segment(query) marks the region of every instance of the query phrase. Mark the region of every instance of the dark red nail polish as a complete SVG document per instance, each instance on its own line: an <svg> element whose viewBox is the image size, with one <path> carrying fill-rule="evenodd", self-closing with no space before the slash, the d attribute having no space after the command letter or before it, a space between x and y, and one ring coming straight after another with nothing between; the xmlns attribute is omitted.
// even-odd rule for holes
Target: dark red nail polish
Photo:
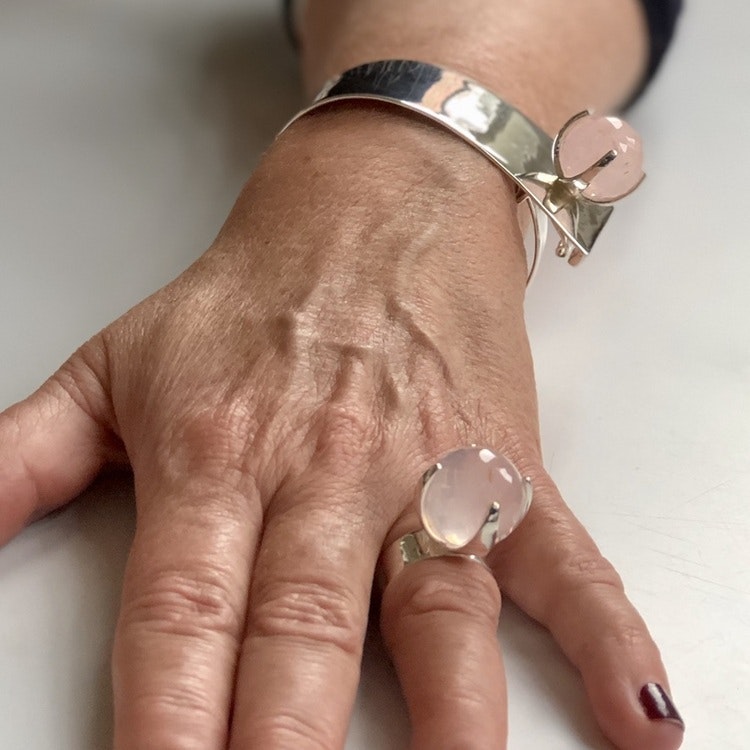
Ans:
<svg viewBox="0 0 750 750"><path fill-rule="evenodd" d="M684 723L680 715L666 691L658 683L647 683L640 691L639 698L647 716L651 720L666 720L678 724L684 731Z"/></svg>

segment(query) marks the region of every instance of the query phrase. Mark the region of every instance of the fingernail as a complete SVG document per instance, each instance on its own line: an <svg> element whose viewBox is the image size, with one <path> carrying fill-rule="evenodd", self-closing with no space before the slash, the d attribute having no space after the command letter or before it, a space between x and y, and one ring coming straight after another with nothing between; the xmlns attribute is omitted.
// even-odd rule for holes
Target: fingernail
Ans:
<svg viewBox="0 0 750 750"><path fill-rule="evenodd" d="M680 726L684 731L684 723L680 715L666 691L658 683L647 683L640 691L639 698L647 716L651 720L665 720L673 722Z"/></svg>

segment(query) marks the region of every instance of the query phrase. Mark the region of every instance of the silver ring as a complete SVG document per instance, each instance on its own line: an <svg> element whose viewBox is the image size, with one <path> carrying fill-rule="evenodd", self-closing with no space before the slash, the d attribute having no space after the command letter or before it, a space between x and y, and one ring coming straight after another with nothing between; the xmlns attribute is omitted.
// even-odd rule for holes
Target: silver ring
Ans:
<svg viewBox="0 0 750 750"><path fill-rule="evenodd" d="M505 456L488 448L474 445L448 452L424 473L420 482L418 499L421 528L403 536L390 549L384 560L386 580L391 580L403 567L425 559L439 557L459 557L484 564L485 557L496 544L507 537L524 518L531 504L533 492L530 478L522 476L514 464Z"/></svg>

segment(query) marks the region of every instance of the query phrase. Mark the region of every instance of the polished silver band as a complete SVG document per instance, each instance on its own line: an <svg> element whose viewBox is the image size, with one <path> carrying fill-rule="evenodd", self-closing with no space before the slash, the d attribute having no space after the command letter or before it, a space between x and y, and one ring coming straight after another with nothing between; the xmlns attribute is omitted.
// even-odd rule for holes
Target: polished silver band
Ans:
<svg viewBox="0 0 750 750"><path fill-rule="evenodd" d="M593 245L612 212L612 207L589 199L582 193L589 181L610 164L617 155L613 152L598 154L581 174L572 177L561 174L557 153L558 138L553 139L515 108L476 82L459 73L424 62L405 60L385 60L361 65L346 71L328 82L309 107L298 113L285 127L318 107L346 100L361 99L378 101L401 107L423 115L447 128L475 147L514 181L518 188L519 200L527 202L531 210L535 240L533 256L529 266L529 282L535 273L545 240L546 220L550 221L560 235L556 254L574 265L590 254ZM583 112L571 119L557 136L564 133L566 127L588 113Z"/></svg>
<svg viewBox="0 0 750 750"><path fill-rule="evenodd" d="M420 561L437 558L460 562L465 561L477 564L490 571L484 556L475 552L449 551L432 538L422 529L405 535L392 544L382 553L379 565L379 584L383 589L400 573L407 567Z"/></svg>

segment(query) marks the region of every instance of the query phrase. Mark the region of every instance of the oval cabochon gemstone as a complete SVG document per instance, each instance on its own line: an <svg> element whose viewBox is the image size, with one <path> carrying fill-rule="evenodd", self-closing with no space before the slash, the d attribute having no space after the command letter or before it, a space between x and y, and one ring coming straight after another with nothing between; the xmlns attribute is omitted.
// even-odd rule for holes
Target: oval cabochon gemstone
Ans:
<svg viewBox="0 0 750 750"><path fill-rule="evenodd" d="M422 488L421 501L421 515L426 532L434 539L452 550L462 549L478 535L486 521L493 504L497 503L500 509L496 539L500 540L509 534L524 516L528 508L528 498L522 478L514 465L505 457L486 448L470 447L452 451L438 461L435 469Z"/></svg>

